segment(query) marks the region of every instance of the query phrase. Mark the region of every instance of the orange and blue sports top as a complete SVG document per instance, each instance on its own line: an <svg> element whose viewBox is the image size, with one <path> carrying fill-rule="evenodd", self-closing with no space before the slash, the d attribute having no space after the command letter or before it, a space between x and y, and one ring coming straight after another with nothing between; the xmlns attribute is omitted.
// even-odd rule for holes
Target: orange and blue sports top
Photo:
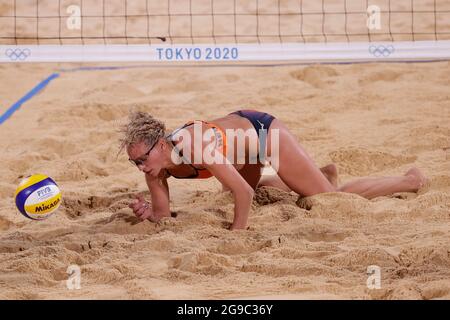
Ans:
<svg viewBox="0 0 450 320"><path fill-rule="evenodd" d="M216 140L216 148L221 148L219 149L225 157L226 155L226 149L227 145L225 132L221 128L214 124L210 122L199 120L193 120L195 121L190 121L185 124L181 127L173 131L168 137L175 135L179 131L193 124L197 121L201 122L206 125L213 130ZM204 179L209 178L213 176L206 168L200 169L193 166L189 160L184 157L181 149L179 152L180 156L184 159L184 163L189 165L196 171L192 175L184 177L176 176L171 173L166 168L166 173L171 176L178 179ZM175 149L178 150L172 139L169 139Z"/></svg>
<svg viewBox="0 0 450 320"><path fill-rule="evenodd" d="M275 117L267 113L248 109L246 110L240 110L230 113L238 115L249 120L255 129L258 136L259 144L259 150L264 150L261 157L258 156L262 164L264 161L268 131ZM195 120L187 123L169 135L169 137L175 135L180 130L195 123L195 121L200 121L213 129L216 139L216 147L222 147L222 154L226 157L227 143L225 132L218 126L212 123L200 120ZM191 166L196 171L193 175L185 177L174 176L166 169L167 174L179 179L200 179L212 177L212 174L206 169L199 169L195 167L183 157L185 162ZM171 139L169 139L174 147L176 147Z"/></svg>

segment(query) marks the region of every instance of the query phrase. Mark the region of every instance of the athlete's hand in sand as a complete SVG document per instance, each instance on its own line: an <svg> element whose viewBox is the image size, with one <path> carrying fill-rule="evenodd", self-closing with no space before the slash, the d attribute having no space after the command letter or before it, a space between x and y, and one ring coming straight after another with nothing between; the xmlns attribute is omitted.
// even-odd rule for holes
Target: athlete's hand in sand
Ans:
<svg viewBox="0 0 450 320"><path fill-rule="evenodd" d="M140 219L144 221L144 220L148 219L153 222L158 222L160 219L154 215L153 211L150 205L142 196L138 196L129 206L133 211L136 216Z"/></svg>

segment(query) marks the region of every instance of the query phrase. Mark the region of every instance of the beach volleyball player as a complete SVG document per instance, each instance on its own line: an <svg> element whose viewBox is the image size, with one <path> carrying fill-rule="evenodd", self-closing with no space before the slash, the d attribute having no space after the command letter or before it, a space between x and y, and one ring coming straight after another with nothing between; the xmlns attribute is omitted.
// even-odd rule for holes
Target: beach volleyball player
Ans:
<svg viewBox="0 0 450 320"><path fill-rule="evenodd" d="M137 217L155 222L170 215L168 178L187 179L203 179L215 176L222 184L223 189L231 191L234 199L234 219L231 226L232 230L246 228L255 189L260 186L272 186L304 196L309 196L326 192L344 192L355 193L369 199L398 192L416 192L428 180L415 166L401 176L389 177L369 177L357 179L341 186L337 185L337 168L332 164L319 169L283 122L269 114L253 110L241 110L210 121L190 121L171 132L166 132L165 124L144 112L135 112L130 114L129 122L125 127L121 147L126 149L130 161L143 172L151 195L151 204L140 196L130 205ZM262 168L269 159L277 174L271 176L261 175Z"/></svg>

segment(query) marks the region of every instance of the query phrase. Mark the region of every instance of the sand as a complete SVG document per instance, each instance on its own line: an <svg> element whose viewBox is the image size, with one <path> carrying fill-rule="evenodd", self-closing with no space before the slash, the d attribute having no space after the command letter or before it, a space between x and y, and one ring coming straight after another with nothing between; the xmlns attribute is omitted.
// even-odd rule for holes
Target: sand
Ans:
<svg viewBox="0 0 450 320"><path fill-rule="evenodd" d="M293 66L272 68L145 68L124 70L63 73L40 94L27 103L0 127L1 146L0 223L0 297L10 299L101 299L261 298L412 299L450 298L450 120L450 62L420 64L382 64ZM415 164L430 177L430 183L416 193L404 193L368 200L352 194L329 193L298 200L298 196L266 187L257 191L249 220L250 230L231 232L225 229L233 215L233 202L229 193L222 193L217 180L189 181L169 179L172 210L178 214L157 224L138 221L127 205L136 194L148 195L143 175L129 164L125 153L117 157L119 135L117 130L131 108L144 110L165 121L171 129L193 118L212 119L217 115L248 107L269 112L284 121L320 166L334 162L340 171L340 184L361 176L399 175ZM64 201L57 213L45 222L28 221L14 208L13 193L21 178L32 173L46 173L61 186ZM21 78L37 79L67 65L1 65L0 72L2 83L2 101L14 101L24 94ZM78 264L82 271L81 290L66 289L67 266ZM381 288L369 290L366 285L368 265L381 267Z"/></svg>
<svg viewBox="0 0 450 320"><path fill-rule="evenodd" d="M450 299L450 61L420 64L368 64L265 67L144 67L110 71L64 72L43 91L28 102L0 127L0 270L0 299L361 299ZM201 181L169 179L171 207L177 218L166 218L157 224L137 221L128 205L137 194L149 197L143 174L130 165L125 154L117 156L119 135L117 131L130 110L143 110L166 122L168 128L174 128L191 119L211 119L242 108L252 108L271 113L283 121L320 166L334 162L339 170L340 184L361 176L401 175L412 166L421 168L431 181L417 193L403 193L367 200L354 194L334 193L317 195L306 199L271 188L257 190L249 219L250 230L230 232L226 228L233 218L233 202L230 194L221 192L220 184L213 178ZM15 207L13 194L23 176L36 173L48 174L57 182L63 192L63 203L57 213L45 221L31 221L22 216ZM0 114L41 80L63 68L74 68L79 64L0 64ZM81 268L81 290L69 290L66 285L68 267L74 264ZM372 265L380 266L381 289L367 288L367 268Z"/></svg>

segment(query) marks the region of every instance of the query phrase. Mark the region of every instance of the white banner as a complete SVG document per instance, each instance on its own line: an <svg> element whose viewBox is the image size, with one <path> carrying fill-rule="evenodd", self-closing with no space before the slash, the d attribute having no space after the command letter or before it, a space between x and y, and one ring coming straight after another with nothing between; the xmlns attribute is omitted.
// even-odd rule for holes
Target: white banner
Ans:
<svg viewBox="0 0 450 320"><path fill-rule="evenodd" d="M153 62L176 63L197 62L240 62L263 61L286 61L315 62L355 62L378 61L414 61L450 59L450 41L417 41L415 42L400 42L318 43L300 44L296 43L276 44L258 44L188 45L70 45L0 45L0 62Z"/></svg>

